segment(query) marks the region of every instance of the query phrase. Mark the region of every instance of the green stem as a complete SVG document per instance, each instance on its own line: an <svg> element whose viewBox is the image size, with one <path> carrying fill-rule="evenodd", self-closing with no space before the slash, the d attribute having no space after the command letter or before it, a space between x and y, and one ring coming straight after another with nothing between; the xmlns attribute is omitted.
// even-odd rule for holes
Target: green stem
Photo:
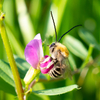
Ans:
<svg viewBox="0 0 100 100"><path fill-rule="evenodd" d="M39 80L34 80L39 74L40 73L40 69L35 69L31 66L27 72L24 78L25 88L25 100L27 100L28 96L29 93L33 91L31 91L31 86L30 85L33 80L37 82ZM30 86L30 87L29 88L29 86Z"/></svg>
<svg viewBox="0 0 100 100"><path fill-rule="evenodd" d="M82 65L81 64L80 70L82 70L87 64L88 63L92 53L93 49L94 46L91 44L90 44L87 57L86 58Z"/></svg>
<svg viewBox="0 0 100 100"><path fill-rule="evenodd" d="M17 93L19 100L23 100L23 91L21 82L17 67L14 59L12 51L10 45L8 37L6 31L5 26L2 18L0 21L0 30L2 39L6 50L7 55L10 65L14 79L16 87ZM0 17L3 18L2 15L3 15L2 13Z"/></svg>

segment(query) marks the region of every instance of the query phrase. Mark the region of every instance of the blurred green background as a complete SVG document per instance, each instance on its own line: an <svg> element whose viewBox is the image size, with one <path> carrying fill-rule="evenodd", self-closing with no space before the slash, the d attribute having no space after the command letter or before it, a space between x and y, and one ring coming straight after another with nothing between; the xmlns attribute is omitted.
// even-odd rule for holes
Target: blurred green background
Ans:
<svg viewBox="0 0 100 100"><path fill-rule="evenodd" d="M49 55L49 49L47 45L55 41L55 36L53 24L50 14L50 10L51 12L52 10L55 21L58 35L58 39L59 39L61 35L68 31L71 28L76 25L82 24L82 27L78 27L74 29L70 32L64 37L62 38L61 43L63 43L68 49L70 53L70 54L69 58L72 70L75 70L81 67L87 56L88 51L90 44L93 44L94 46L91 58L87 63L85 68L80 72L74 75L72 80L67 79L65 80L55 82L43 83L38 83L34 86L34 90L41 89L47 89L64 86L73 84L77 84L82 87L81 88L80 90L70 92L62 95L54 96L43 96L34 94L34 98L30 94L29 100L33 99L36 100L71 100L100 100L100 0L4 0L3 9L6 15L5 19L5 23L7 32L12 49L14 54L20 56L18 57L24 58L24 50L26 45L29 41L33 39L36 34L39 33L41 34L42 40L44 43L43 47L45 55ZM0 100L13 100L17 99L17 96L14 96L10 94L3 92L5 91L0 90ZM4 61L8 61L2 41L2 40L0 35L0 59L3 59Z"/></svg>

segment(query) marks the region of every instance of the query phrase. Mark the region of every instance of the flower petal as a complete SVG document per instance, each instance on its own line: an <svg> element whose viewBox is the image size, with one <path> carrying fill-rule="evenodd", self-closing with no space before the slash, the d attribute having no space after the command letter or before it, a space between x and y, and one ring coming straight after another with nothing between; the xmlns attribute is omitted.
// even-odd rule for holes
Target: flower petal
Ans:
<svg viewBox="0 0 100 100"><path fill-rule="evenodd" d="M37 40L38 40L39 44L39 52L40 50L39 54L40 52L40 58L42 58L44 54L43 53L42 45L42 41L41 38L40 33L38 34L33 38Z"/></svg>
<svg viewBox="0 0 100 100"><path fill-rule="evenodd" d="M42 42L40 34L37 34L34 39L30 41L27 45L25 49L25 58L26 60L33 68L37 69L37 66L40 60L43 56Z"/></svg>
<svg viewBox="0 0 100 100"><path fill-rule="evenodd" d="M44 59L43 62L40 63L40 65L41 73L46 74L52 69L54 65L51 61L50 57L46 55L45 57L44 55Z"/></svg>

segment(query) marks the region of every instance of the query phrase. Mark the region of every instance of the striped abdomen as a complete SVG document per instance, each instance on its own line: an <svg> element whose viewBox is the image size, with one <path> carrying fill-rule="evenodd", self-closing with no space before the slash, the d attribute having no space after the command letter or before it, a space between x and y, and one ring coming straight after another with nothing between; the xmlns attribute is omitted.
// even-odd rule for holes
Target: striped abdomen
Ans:
<svg viewBox="0 0 100 100"><path fill-rule="evenodd" d="M53 78L57 78L62 75L60 66L55 66L49 71L49 75Z"/></svg>

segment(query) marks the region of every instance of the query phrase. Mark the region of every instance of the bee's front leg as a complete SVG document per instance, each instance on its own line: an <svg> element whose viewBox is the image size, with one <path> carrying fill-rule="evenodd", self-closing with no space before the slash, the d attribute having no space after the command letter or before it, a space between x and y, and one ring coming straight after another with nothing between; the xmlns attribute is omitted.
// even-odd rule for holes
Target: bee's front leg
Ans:
<svg viewBox="0 0 100 100"><path fill-rule="evenodd" d="M45 58L47 59L43 58L41 59L41 63L45 63L49 61L51 58L49 57ZM44 61L43 62L43 60L44 60Z"/></svg>
<svg viewBox="0 0 100 100"><path fill-rule="evenodd" d="M51 56L50 58L52 62L53 61L55 65L58 61L56 57L56 59L53 59Z"/></svg>
<svg viewBox="0 0 100 100"><path fill-rule="evenodd" d="M51 65L55 65L58 61L57 59L52 59L54 58L50 57L51 61L48 65L47 67L48 69Z"/></svg>

